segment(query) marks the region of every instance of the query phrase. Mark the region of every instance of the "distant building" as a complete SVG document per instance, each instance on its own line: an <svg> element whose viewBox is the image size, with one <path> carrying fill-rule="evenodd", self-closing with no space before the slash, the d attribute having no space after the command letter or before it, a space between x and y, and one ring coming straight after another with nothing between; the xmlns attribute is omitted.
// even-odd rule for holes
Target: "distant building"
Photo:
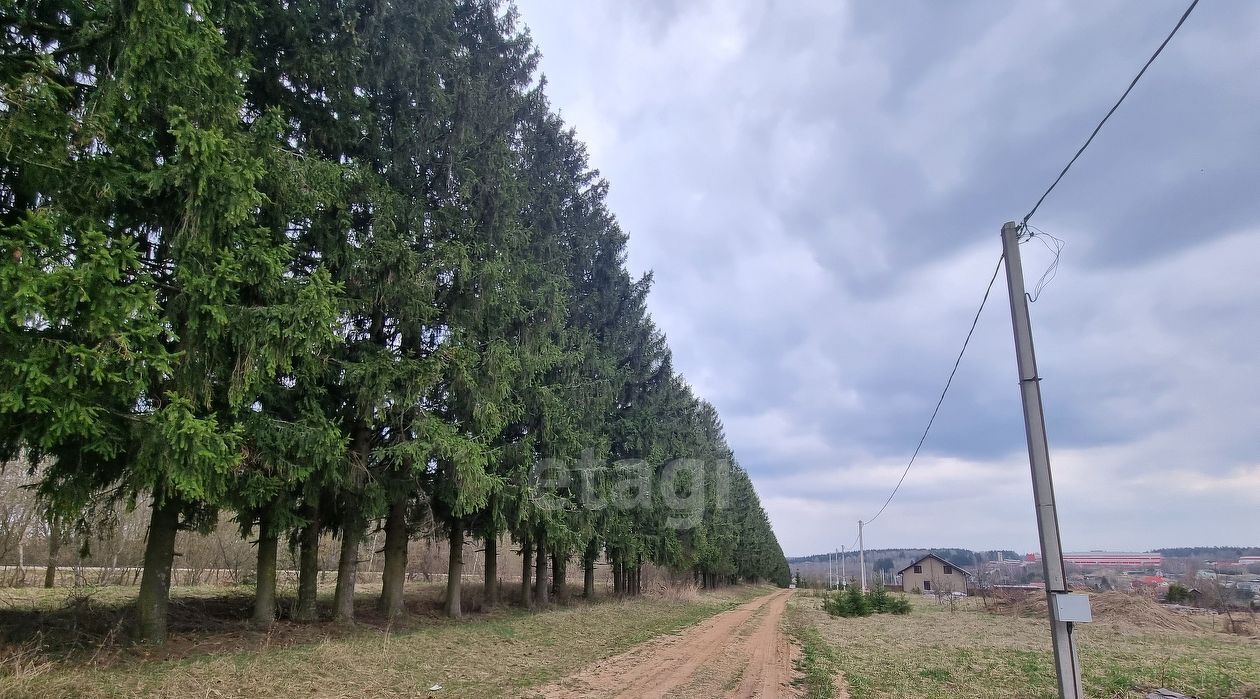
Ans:
<svg viewBox="0 0 1260 699"><path fill-rule="evenodd" d="M901 578L903 592L919 592L946 593L959 592L966 593L969 581L973 574L933 554L927 554L908 565L897 573Z"/></svg>
<svg viewBox="0 0 1260 699"><path fill-rule="evenodd" d="M1241 566L1260 565L1260 556L1241 556L1238 560L1238 564Z"/></svg>
<svg viewBox="0 0 1260 699"><path fill-rule="evenodd" d="M1152 553L1082 552L1084 553L1064 553L1063 558L1065 563L1087 568L1140 569L1158 569L1162 567L1163 559L1162 554ZM1040 555L1036 553L1031 553L1026 556L1027 560L1036 561L1040 560Z"/></svg>

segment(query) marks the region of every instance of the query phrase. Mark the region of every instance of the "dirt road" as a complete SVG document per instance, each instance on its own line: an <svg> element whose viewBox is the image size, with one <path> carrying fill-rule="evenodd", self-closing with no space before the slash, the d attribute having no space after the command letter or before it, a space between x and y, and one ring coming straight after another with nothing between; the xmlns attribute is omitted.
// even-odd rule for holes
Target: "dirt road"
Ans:
<svg viewBox="0 0 1260 699"><path fill-rule="evenodd" d="M738 698L799 696L792 685L795 648L779 629L792 591L784 590L761 597L708 619L677 634L652 640L621 654L596 663L585 670L539 690L540 696L550 699L577 697L734 697Z"/></svg>

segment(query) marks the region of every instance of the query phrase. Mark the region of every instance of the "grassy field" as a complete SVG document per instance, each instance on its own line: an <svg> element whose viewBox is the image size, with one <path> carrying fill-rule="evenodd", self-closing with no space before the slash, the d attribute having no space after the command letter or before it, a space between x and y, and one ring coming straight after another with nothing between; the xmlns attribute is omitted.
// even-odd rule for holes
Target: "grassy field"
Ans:
<svg viewBox="0 0 1260 699"><path fill-rule="evenodd" d="M927 598L912 595L913 612L907 616L880 615L863 618L833 618L822 611L820 598L798 594L789 612L789 629L802 646L802 663L810 697L826 698L840 694L826 679L843 672L853 699L965 696L977 699L1056 698L1048 625L1046 620L985 611L978 599L963 600L954 611ZM1194 626L1177 630L1147 627L1138 619L1104 619L1083 626L1077 637L1083 660L1086 694L1091 697L1142 697L1143 691L1163 686L1201 699L1260 698L1260 639L1237 636Z"/></svg>
<svg viewBox="0 0 1260 699"><path fill-rule="evenodd" d="M277 622L270 631L255 631L240 620L249 608L248 589L176 588L171 641L162 650L122 643L115 631L135 588L102 588L86 600L63 591L22 590L0 591L0 697L267 697L426 697L434 683L444 688L433 696L456 697L517 696L523 689L562 677L595 660L655 636L684 627L764 592L767 588L730 588L712 593L665 594L624 601L608 600L531 613L513 607L491 611L457 622L436 617L438 586L412 586L407 602L411 615L405 623L390 626L371 614L372 590L364 590L356 610L363 620L350 630L323 623L308 625Z"/></svg>

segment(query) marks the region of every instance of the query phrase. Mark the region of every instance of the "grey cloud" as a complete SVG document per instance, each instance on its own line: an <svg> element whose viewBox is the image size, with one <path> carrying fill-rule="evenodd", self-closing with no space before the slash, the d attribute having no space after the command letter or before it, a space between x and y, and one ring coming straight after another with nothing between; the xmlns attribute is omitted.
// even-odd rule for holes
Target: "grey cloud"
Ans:
<svg viewBox="0 0 1260 699"><path fill-rule="evenodd" d="M1180 2L914 3L594 2L562 7L531 0L520 7L543 51L553 101L590 144L594 162L612 182L610 202L630 236L630 263L656 272L652 314L670 338L678 367L723 416L729 441L749 469L789 553L821 552L851 537L851 522L876 510L917 440L999 253L998 228L1027 210L1184 9ZM1033 310L1053 454L1061 479L1065 543L1076 548L1121 548L1217 542L1255 504L1235 491L1260 463L1255 441L1259 286L1252 263L1260 257L1260 133L1259 46L1252 35L1260 5L1223 2L1202 5L1033 222L1068 242L1059 276ZM872 545L952 545L1027 548L1035 542L1004 284L1000 278L918 467L872 535ZM1148 506L1175 497L1193 509L1193 524L1172 526ZM1042 249L1024 246L1029 282L1050 262ZM1187 492L1186 473L1199 474L1203 488Z"/></svg>

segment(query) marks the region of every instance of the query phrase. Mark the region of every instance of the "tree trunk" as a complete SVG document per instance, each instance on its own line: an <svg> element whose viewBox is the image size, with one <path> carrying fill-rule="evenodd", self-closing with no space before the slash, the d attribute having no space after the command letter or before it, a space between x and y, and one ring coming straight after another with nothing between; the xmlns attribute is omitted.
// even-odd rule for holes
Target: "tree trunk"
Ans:
<svg viewBox="0 0 1260 699"><path fill-rule="evenodd" d="M531 542L526 537L521 546L522 564L521 590L523 607L532 608L533 604L533 600L531 583L532 575L532 562L533 550Z"/></svg>
<svg viewBox="0 0 1260 699"><path fill-rule="evenodd" d="M497 577L497 535L493 534L485 537L484 555L485 561L484 572L485 578L484 589L485 607L493 607L498 604L499 590L499 583Z"/></svg>
<svg viewBox="0 0 1260 699"><path fill-rule="evenodd" d="M154 644L163 644L167 634L167 615L174 551L180 508L174 498L166 498L153 504L144 557L143 572L137 602L137 629L141 639Z"/></svg>
<svg viewBox="0 0 1260 699"><path fill-rule="evenodd" d="M569 598L567 584L567 556L562 552L557 550L552 554L553 582L557 604L568 604Z"/></svg>
<svg viewBox="0 0 1260 699"><path fill-rule="evenodd" d="M60 518L56 516L50 517L49 528L48 557L44 580L44 588L53 588L56 582L57 562L57 556L61 545L60 524Z"/></svg>
<svg viewBox="0 0 1260 699"><path fill-rule="evenodd" d="M621 596L624 592L622 570L623 565L622 558L617 554L613 552L612 559L614 595Z"/></svg>
<svg viewBox="0 0 1260 699"><path fill-rule="evenodd" d="M276 575L276 566L278 542L278 533L274 524L274 510L269 506L264 509L259 519L259 535L257 556L255 601L252 622L257 625L262 626L270 625L275 619Z"/></svg>
<svg viewBox="0 0 1260 699"><path fill-rule="evenodd" d="M448 617L455 618L461 618L461 588L463 565L462 557L464 541L463 523L457 520L451 527L450 538L450 549L446 597L445 612Z"/></svg>
<svg viewBox="0 0 1260 699"><path fill-rule="evenodd" d="M384 566L382 576L382 589L377 608L390 620L404 614L404 594L408 547L408 537L406 524L407 504L405 499L391 504L385 523Z"/></svg>
<svg viewBox="0 0 1260 699"><path fill-rule="evenodd" d="M343 526L336 584L334 596L334 622L342 624L352 624L354 620L354 595L357 578L357 560L364 527L357 508L349 507L345 516Z"/></svg>
<svg viewBox="0 0 1260 699"><path fill-rule="evenodd" d="M548 602L547 565L548 561L545 532L540 529L535 545L536 551L536 568L535 601L538 606L546 606Z"/></svg>
<svg viewBox="0 0 1260 699"><path fill-rule="evenodd" d="M312 622L318 619L317 599L319 567L319 538L321 526L317 504L310 504L305 509L307 523L299 532L299 572L297 601L293 616L293 620L301 622Z"/></svg>
<svg viewBox="0 0 1260 699"><path fill-rule="evenodd" d="M371 444L371 431L361 421L353 427L353 436L347 463L348 477L341 505L342 509L341 526L342 532L337 579L334 593L333 616L334 622L341 624L354 624L354 601L359 550L366 527L362 505L358 500L368 466ZM377 325L380 320L373 318L373 327Z"/></svg>
<svg viewBox="0 0 1260 699"><path fill-rule="evenodd" d="M559 589L561 572L560 569L560 559L558 553L553 550L550 554L550 583L549 593L552 599L559 602Z"/></svg>
<svg viewBox="0 0 1260 699"><path fill-rule="evenodd" d="M589 600L595 598L595 565L598 555L598 548L594 539L588 544L583 562L584 564L583 597Z"/></svg>

